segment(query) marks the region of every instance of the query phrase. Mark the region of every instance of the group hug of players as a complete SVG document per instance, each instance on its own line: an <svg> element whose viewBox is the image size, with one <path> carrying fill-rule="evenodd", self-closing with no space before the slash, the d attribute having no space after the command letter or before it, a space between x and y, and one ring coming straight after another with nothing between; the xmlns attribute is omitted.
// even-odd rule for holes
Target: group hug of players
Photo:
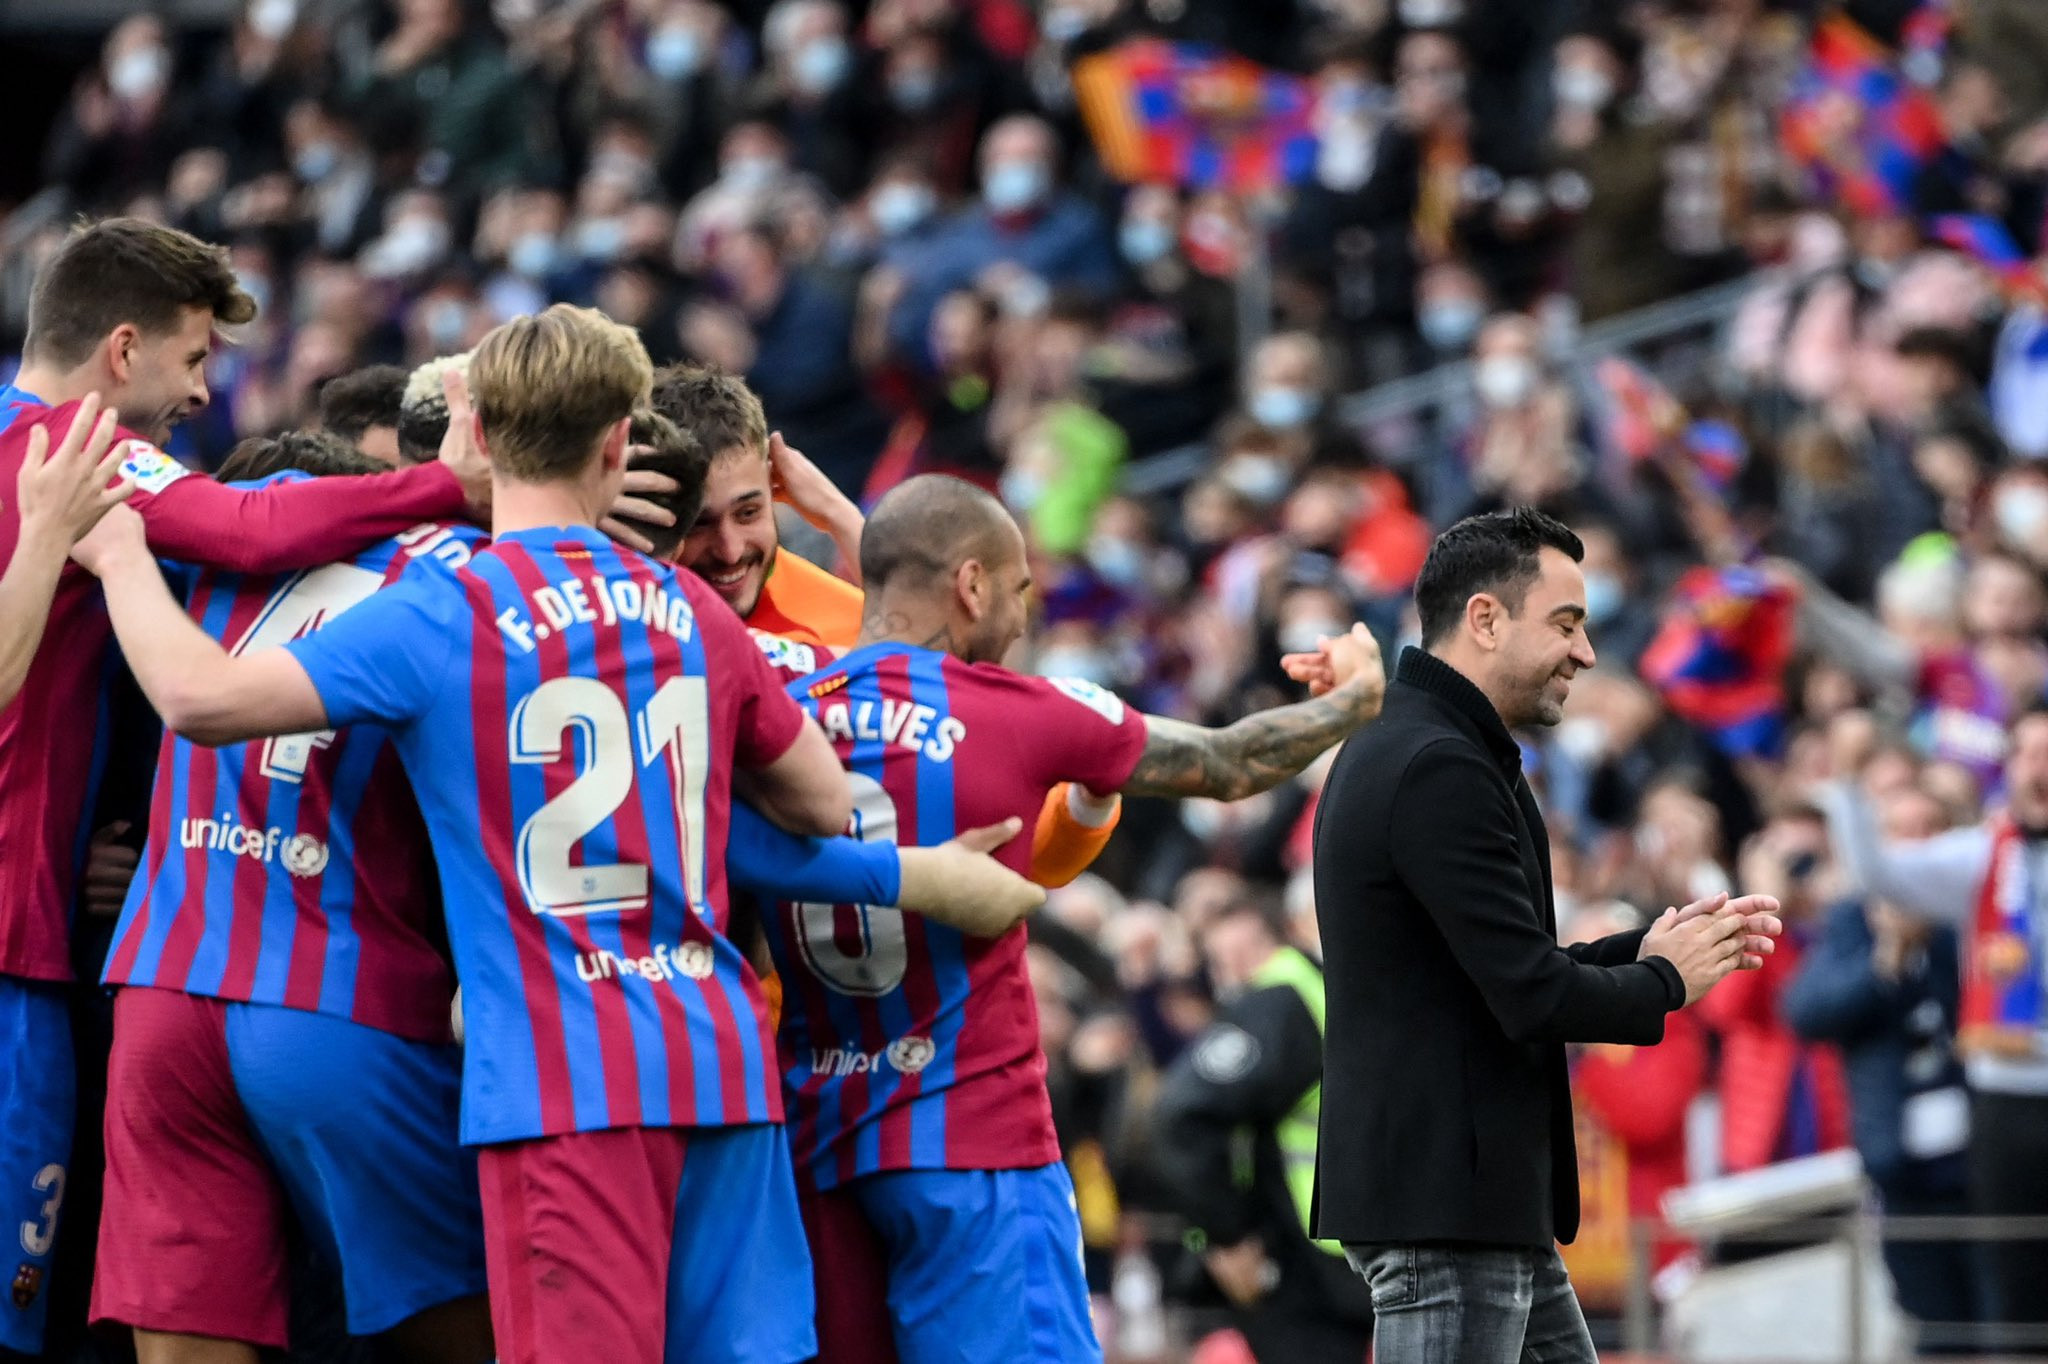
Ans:
<svg viewBox="0 0 2048 1364"><path fill-rule="evenodd" d="M158 449L171 425L207 402L203 369L217 329L252 317L222 252L167 228L121 218L79 228L37 278L23 368L0 398L0 553L0 1231L0 1347L37 1353L73 1135L69 933L110 726L107 681L121 661L164 721L145 846L100 979L115 995L93 1320L132 1331L143 1363L251 1360L288 1342L287 1228L296 1224L341 1277L348 1325L403 1360L748 1363L1096 1360L1074 1200L1052 1127L1021 919L1101 848L1122 794L1240 799L1294 774L1378 712L1381 663L1362 629L1293 661L1312 698L1215 730L1141 714L1089 682L1024 676L999 665L1027 630L1031 565L1017 524L985 491L942 475L909 479L851 527L863 593L776 550L772 498L817 473L771 438L759 405L736 378L688 368L655 374L635 333L565 305L497 327L451 378L440 459L389 471L355 450L293 437L245 445L218 480L189 472Z"/></svg>

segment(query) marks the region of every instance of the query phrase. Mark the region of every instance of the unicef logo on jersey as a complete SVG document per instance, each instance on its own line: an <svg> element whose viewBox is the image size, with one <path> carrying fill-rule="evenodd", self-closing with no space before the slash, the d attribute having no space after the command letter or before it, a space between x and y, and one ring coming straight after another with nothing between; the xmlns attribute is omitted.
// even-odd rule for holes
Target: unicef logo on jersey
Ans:
<svg viewBox="0 0 2048 1364"><path fill-rule="evenodd" d="M291 875L302 879L316 877L324 871L329 862L329 849L324 842L308 834L300 833L284 844L281 854L282 864Z"/></svg>
<svg viewBox="0 0 2048 1364"><path fill-rule="evenodd" d="M318 838L305 833L291 834L276 826L264 828L242 824L231 811L222 811L217 819L183 818L179 827L179 844L186 849L202 849L279 865L291 875L303 879L319 876L327 867L330 855L327 845Z"/></svg>
<svg viewBox="0 0 2048 1364"><path fill-rule="evenodd" d="M901 1073L914 1075L926 1068L935 1055L935 1045L929 1037L905 1036L889 1045L885 1054L889 1064Z"/></svg>

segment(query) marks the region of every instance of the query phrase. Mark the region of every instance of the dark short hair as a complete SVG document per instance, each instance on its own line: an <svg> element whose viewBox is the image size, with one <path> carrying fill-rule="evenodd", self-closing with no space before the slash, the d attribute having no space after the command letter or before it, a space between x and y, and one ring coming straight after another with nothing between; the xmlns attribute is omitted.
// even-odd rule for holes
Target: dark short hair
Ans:
<svg viewBox="0 0 2048 1364"><path fill-rule="evenodd" d="M249 437L238 443L216 473L221 482L246 482L262 480L284 471L298 471L318 477L387 473L390 466L364 453L335 433L324 431L297 431L269 437Z"/></svg>
<svg viewBox="0 0 2048 1364"><path fill-rule="evenodd" d="M117 217L81 225L66 239L38 274L31 289L24 355L68 369L80 365L113 329L127 323L154 337L175 330L187 308L204 307L219 324L236 325L250 321L258 310L252 297L241 289L225 248L210 245L186 233L137 218Z"/></svg>
<svg viewBox="0 0 2048 1364"><path fill-rule="evenodd" d="M1894 344L1894 353L1902 359L1929 359L1946 364L1977 384L1988 382L1990 362L1989 347L1979 336L1955 329L1935 326L1918 326L1906 330Z"/></svg>
<svg viewBox="0 0 2048 1364"><path fill-rule="evenodd" d="M1500 599L1512 615L1520 612L1527 591L1540 573L1540 550L1546 547L1558 550L1575 562L1583 560L1584 548L1578 536L1560 521L1530 507L1519 507L1464 518L1441 533L1432 546L1417 581L1416 598L1423 647L1428 648L1447 638L1456 628L1472 595L1486 592Z"/></svg>
<svg viewBox="0 0 2048 1364"><path fill-rule="evenodd" d="M677 363L655 371L651 401L653 409L697 438L712 461L724 458L737 448L766 459L768 431L762 403L742 379L710 367Z"/></svg>
<svg viewBox="0 0 2048 1364"><path fill-rule="evenodd" d="M645 536L653 546L652 552L657 558L672 559L700 511L711 457L696 436L650 408L635 411L629 433L631 444L650 447L651 453L635 458L632 467L665 474L677 482L677 490L667 494L645 494L647 500L675 514L674 526L661 526L627 517L620 518L623 523Z"/></svg>
<svg viewBox="0 0 2048 1364"><path fill-rule="evenodd" d="M991 559L998 551L1003 526L1015 527L1014 519L1002 503L979 486L949 475L922 473L904 481L882 497L867 520L861 540L860 565L868 601L872 604L886 585L899 580L921 584L952 573L969 558Z"/></svg>
<svg viewBox="0 0 2048 1364"><path fill-rule="evenodd" d="M396 365L381 364L369 366L331 378L319 391L319 418L321 427L352 442L359 442L367 431L375 427L397 428L402 400L408 379L408 370Z"/></svg>
<svg viewBox="0 0 2048 1364"><path fill-rule="evenodd" d="M1208 928L1238 917L1247 917L1257 921L1275 942L1283 944L1289 942L1291 925L1281 898L1272 892L1261 890L1231 900L1220 906L1203 926Z"/></svg>

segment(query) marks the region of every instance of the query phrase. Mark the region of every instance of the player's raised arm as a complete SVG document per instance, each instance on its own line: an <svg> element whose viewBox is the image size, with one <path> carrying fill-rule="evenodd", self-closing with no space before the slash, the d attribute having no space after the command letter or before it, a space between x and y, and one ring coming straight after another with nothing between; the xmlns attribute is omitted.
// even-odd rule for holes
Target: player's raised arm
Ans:
<svg viewBox="0 0 2048 1364"><path fill-rule="evenodd" d="M48 453L52 435L46 426L38 426L28 434L25 456L16 481L18 533L0 585L0 709L8 705L19 691L41 640L59 578L73 544L111 508L131 495L134 486L124 481L109 485L120 456L112 448L118 417L112 410L101 411L97 393L82 400L54 453Z"/></svg>
<svg viewBox="0 0 2048 1364"><path fill-rule="evenodd" d="M1333 673L1327 690L1307 701L1252 714L1226 727L1210 728L1156 716L1146 716L1147 735L1141 759L1120 791L1132 795L1238 800L1262 792L1301 772L1318 756L1376 717L1386 688L1378 646L1361 626L1351 632L1325 645Z"/></svg>
<svg viewBox="0 0 2048 1364"><path fill-rule="evenodd" d="M171 730L202 745L217 746L257 736L319 730L328 724L327 712L305 669L285 649L266 649L244 656L231 656L192 620L171 593L151 553L140 516L126 508L115 508L73 551L73 558L101 579L110 616L127 662L149 699Z"/></svg>

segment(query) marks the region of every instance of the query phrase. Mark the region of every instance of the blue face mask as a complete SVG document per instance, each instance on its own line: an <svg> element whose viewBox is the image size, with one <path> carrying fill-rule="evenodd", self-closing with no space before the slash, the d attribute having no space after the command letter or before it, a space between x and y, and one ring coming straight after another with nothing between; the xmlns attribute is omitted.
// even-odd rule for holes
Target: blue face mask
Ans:
<svg viewBox="0 0 2048 1364"><path fill-rule="evenodd" d="M590 261L609 261L616 258L623 246L625 233L624 225L618 218L588 219L578 227L575 234L575 244L578 254Z"/></svg>
<svg viewBox="0 0 2048 1364"><path fill-rule="evenodd" d="M646 49L646 60L651 73L666 81L677 81L695 72L702 65L705 53L703 43L695 30L681 27L668 27L656 31L649 39Z"/></svg>
<svg viewBox="0 0 2048 1364"><path fill-rule="evenodd" d="M467 311L462 304L453 300L443 300L432 305L426 319L429 338L437 354L449 354L460 350L468 327Z"/></svg>
<svg viewBox="0 0 2048 1364"><path fill-rule="evenodd" d="M536 231L523 234L513 243L508 253L508 264L514 273L530 280L543 279L553 271L557 263L558 249L554 238L547 233Z"/></svg>
<svg viewBox="0 0 2048 1364"><path fill-rule="evenodd" d="M333 172L339 161L339 153L332 143L322 141L309 144L300 150L293 162L293 170L301 180L309 184L318 182Z"/></svg>
<svg viewBox="0 0 2048 1364"><path fill-rule="evenodd" d="M1022 470L1009 470L1002 475L999 482L999 488L1003 501L1014 511L1027 514L1034 510L1045 494L1045 482L1042 476L1035 472Z"/></svg>
<svg viewBox="0 0 2048 1364"><path fill-rule="evenodd" d="M1119 233L1120 250L1130 263L1140 266L1149 265L1166 257L1174 245L1174 236L1171 227L1166 223L1150 219L1139 219L1122 222Z"/></svg>
<svg viewBox="0 0 2048 1364"><path fill-rule="evenodd" d="M1139 548L1128 541L1110 536L1096 536L1087 544L1086 557L1091 567L1104 582L1112 586L1128 589L1137 586L1144 580L1146 567L1145 556Z"/></svg>
<svg viewBox="0 0 2048 1364"><path fill-rule="evenodd" d="M266 278L259 275L237 273L237 284L255 303L258 317L268 313L273 299L272 283Z"/></svg>
<svg viewBox="0 0 2048 1364"><path fill-rule="evenodd" d="M1611 620L1619 613L1625 603L1626 595L1622 583L1611 574L1595 571L1584 574L1587 616L1590 623L1599 624Z"/></svg>
<svg viewBox="0 0 2048 1364"><path fill-rule="evenodd" d="M1251 415L1258 423L1269 428L1291 428L1303 425L1316 415L1321 403L1317 395L1305 390L1278 386L1255 389L1248 405Z"/></svg>
<svg viewBox="0 0 2048 1364"><path fill-rule="evenodd" d="M781 162L773 158L760 156L739 156L728 162L722 167L722 179L730 187L741 192L755 192L766 189L782 176L784 168Z"/></svg>
<svg viewBox="0 0 2048 1364"><path fill-rule="evenodd" d="M1448 299L1426 305L1419 311L1418 326L1424 339L1436 350L1446 352L1461 351L1469 345L1483 320L1484 308L1478 301L1469 299Z"/></svg>
<svg viewBox="0 0 2048 1364"><path fill-rule="evenodd" d="M889 81L890 97L898 109L910 113L924 112L936 103L940 88L938 73L928 70L903 72Z"/></svg>
<svg viewBox="0 0 2048 1364"><path fill-rule="evenodd" d="M821 38L808 42L796 54L792 69L795 82L800 89L809 94L822 94L835 89L845 78L852 65L852 53L843 39Z"/></svg>
<svg viewBox="0 0 2048 1364"><path fill-rule="evenodd" d="M989 208L998 213L1015 213L1031 208L1041 201L1049 187L1049 175L1045 168L1034 162L1004 162L990 169L984 180L983 197Z"/></svg>
<svg viewBox="0 0 2048 1364"><path fill-rule="evenodd" d="M871 204L871 212L878 230L886 237L897 237L913 229L929 216L934 206L935 197L930 189L923 185L899 182L886 185L877 190Z"/></svg>

